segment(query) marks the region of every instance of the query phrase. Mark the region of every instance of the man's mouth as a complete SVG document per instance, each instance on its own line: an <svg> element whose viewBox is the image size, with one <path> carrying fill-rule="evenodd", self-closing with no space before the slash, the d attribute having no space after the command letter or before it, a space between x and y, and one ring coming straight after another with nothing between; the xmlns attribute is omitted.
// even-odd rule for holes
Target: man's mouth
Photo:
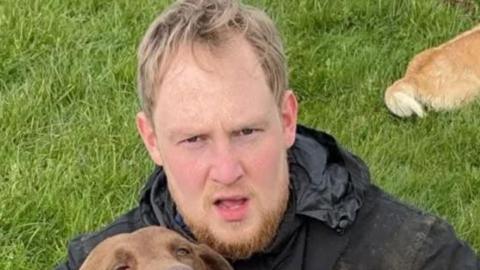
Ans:
<svg viewBox="0 0 480 270"><path fill-rule="evenodd" d="M247 197L226 197L224 198L220 198L214 201L214 205L217 213L222 219L228 222L240 221L246 217L248 208L249 200Z"/></svg>

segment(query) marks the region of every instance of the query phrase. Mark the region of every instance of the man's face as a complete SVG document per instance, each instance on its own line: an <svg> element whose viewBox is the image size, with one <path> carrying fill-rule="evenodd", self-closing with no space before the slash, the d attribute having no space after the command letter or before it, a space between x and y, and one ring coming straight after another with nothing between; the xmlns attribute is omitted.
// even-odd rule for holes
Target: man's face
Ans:
<svg viewBox="0 0 480 270"><path fill-rule="evenodd" d="M167 176L168 188L182 216L199 241L205 242L226 256L235 259L246 257L268 245L272 239L285 210L288 199L288 173L286 150L294 143L297 111L296 99L291 91L286 91L279 108L268 86L264 73L250 45L241 37L236 37L223 47L213 50L201 45L194 46L193 55L191 47L185 46L180 48L164 78L163 82L157 93L151 123L142 112L137 115L137 127L154 162L163 167Z"/></svg>

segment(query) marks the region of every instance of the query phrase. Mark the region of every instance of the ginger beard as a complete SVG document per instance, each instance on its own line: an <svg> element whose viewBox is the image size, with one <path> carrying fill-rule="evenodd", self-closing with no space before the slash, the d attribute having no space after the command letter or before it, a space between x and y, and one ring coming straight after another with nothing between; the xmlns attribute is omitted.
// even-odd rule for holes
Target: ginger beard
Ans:
<svg viewBox="0 0 480 270"><path fill-rule="evenodd" d="M256 210L259 214L260 219L252 224L251 220L234 222L229 222L223 225L220 232L210 226L208 218L194 217L187 214L183 211L181 205L177 205L177 209L182 216L186 224L199 242L207 245L227 258L234 260L244 259L250 257L253 253L262 251L271 243L276 234L285 213L288 204L289 194L288 183L282 183L281 193L277 200L273 209L266 209L257 203ZM214 203L211 199L206 199L203 208L206 213L209 209L213 207ZM172 196L175 202L175 193L171 191ZM255 194L247 189L250 195ZM208 194L206 198L212 198ZM251 199L256 197L250 196ZM208 193L213 194L214 192Z"/></svg>

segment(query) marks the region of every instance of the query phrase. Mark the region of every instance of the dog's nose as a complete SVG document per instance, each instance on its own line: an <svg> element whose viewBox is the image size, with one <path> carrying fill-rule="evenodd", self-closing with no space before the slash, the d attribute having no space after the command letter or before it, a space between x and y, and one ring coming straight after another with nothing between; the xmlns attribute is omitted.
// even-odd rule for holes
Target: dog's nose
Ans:
<svg viewBox="0 0 480 270"><path fill-rule="evenodd" d="M193 270L193 268L189 266L185 265L181 264L183 265L176 265L170 266L165 270Z"/></svg>

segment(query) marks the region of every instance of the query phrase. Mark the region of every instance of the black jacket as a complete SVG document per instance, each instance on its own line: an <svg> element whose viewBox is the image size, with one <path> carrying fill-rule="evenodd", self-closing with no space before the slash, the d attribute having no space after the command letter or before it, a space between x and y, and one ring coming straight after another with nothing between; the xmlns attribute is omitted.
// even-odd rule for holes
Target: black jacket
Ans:
<svg viewBox="0 0 480 270"><path fill-rule="evenodd" d="M354 269L358 270L455 269L471 269L480 270L480 262L472 250L456 237L450 225L440 218L426 214L399 202L369 182L368 170L364 163L355 156L339 147L331 136L314 130L299 126L295 144L288 152L290 176L290 198L287 210L276 237L266 251L252 256L247 260L233 262L235 270L270 270L274 269L283 270ZM166 178L161 168L156 168L145 187L138 207L132 210L101 231L92 234L82 235L71 241L67 262L58 266L57 270L77 270L92 248L105 238L119 233L130 232L149 225L161 225L175 230L188 238L192 238L191 234L176 211L172 200L166 188Z"/></svg>

